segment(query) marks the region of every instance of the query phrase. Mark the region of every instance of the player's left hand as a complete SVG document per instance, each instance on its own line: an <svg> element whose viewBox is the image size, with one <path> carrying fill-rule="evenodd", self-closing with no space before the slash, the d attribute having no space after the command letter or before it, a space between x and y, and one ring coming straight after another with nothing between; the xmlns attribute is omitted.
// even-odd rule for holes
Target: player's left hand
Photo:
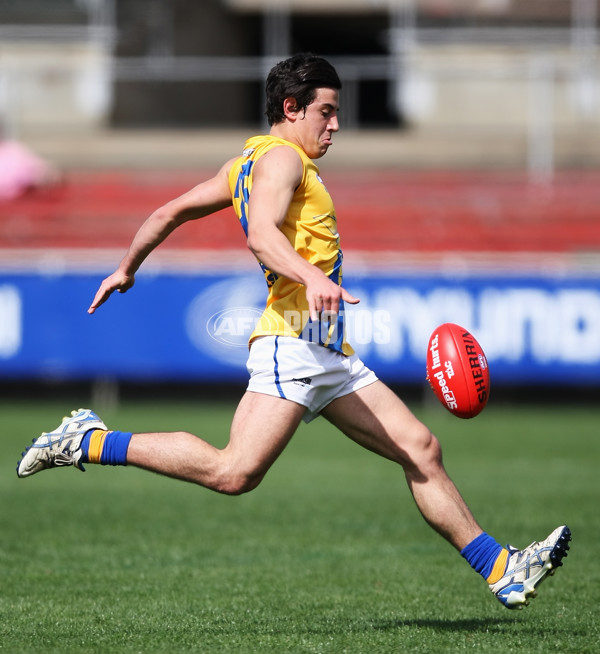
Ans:
<svg viewBox="0 0 600 654"><path fill-rule="evenodd" d="M88 309L88 314L93 314L97 308L107 301L114 291L123 293L130 289L135 284L135 277L132 275L127 275L119 270L117 270L102 282L96 294L92 303Z"/></svg>

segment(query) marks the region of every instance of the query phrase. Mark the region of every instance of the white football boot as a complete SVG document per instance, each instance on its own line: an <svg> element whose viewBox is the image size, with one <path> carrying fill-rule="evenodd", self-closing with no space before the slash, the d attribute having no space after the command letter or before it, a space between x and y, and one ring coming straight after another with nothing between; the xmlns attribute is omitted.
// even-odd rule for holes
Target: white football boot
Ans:
<svg viewBox="0 0 600 654"><path fill-rule="evenodd" d="M521 550L508 546L509 555L506 570L502 578L494 584L489 584L490 590L508 609L521 609L529 603L529 598L536 597L536 588L546 577L554 574L557 568L562 565L562 559L567 556L572 531L566 526L559 526L544 541L531 543L528 547Z"/></svg>
<svg viewBox="0 0 600 654"><path fill-rule="evenodd" d="M33 440L32 445L27 448L17 466L17 476L26 477L48 468L68 466L72 465L83 471L85 470L81 461L82 453L80 448L83 437L89 430L94 429L108 430L107 428L97 415L89 409L80 409L71 413L71 417L65 417L60 425L54 430L48 433L44 432L41 436Z"/></svg>

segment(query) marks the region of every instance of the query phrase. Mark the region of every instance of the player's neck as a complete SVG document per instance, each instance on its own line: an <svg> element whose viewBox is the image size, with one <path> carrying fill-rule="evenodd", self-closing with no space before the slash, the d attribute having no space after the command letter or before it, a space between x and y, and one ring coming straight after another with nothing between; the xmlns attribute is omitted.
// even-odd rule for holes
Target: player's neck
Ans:
<svg viewBox="0 0 600 654"><path fill-rule="evenodd" d="M284 122L273 125L270 130L270 135L287 141L296 145L301 146L294 134L292 130L289 128L289 124L285 121Z"/></svg>

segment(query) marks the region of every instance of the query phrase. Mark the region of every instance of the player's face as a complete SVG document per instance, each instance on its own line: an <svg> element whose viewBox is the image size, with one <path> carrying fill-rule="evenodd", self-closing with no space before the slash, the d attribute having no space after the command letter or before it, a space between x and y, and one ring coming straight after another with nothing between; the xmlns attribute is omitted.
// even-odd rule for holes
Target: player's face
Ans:
<svg viewBox="0 0 600 654"><path fill-rule="evenodd" d="M332 144L332 135L339 130L338 114L339 110L339 95L336 89L321 88L316 90L315 99L306 109L306 111L299 114L296 124L300 144L308 156L312 159L321 158Z"/></svg>

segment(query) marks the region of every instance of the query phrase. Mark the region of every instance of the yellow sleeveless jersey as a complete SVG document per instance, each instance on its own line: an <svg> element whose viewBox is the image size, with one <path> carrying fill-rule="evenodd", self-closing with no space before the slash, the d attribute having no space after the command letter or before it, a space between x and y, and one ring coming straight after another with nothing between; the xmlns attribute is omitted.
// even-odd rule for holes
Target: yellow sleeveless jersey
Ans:
<svg viewBox="0 0 600 654"><path fill-rule="evenodd" d="M342 255L333 202L319 175L319 169L301 148L285 140L269 135L251 137L246 143L242 156L235 161L229 173L229 185L231 190L234 209L247 235L248 231L248 203L252 188L253 166L260 157L273 148L286 145L297 151L303 163L303 174L301 182L295 192L281 229L298 254L321 269L331 280L341 286L342 280ZM344 304L340 300L340 311L334 323L310 320L307 300L304 286L269 270L259 261L264 273L268 288L267 305L250 338L250 342L259 336L272 335L292 336L315 342L346 355L353 354L353 350L344 338Z"/></svg>

